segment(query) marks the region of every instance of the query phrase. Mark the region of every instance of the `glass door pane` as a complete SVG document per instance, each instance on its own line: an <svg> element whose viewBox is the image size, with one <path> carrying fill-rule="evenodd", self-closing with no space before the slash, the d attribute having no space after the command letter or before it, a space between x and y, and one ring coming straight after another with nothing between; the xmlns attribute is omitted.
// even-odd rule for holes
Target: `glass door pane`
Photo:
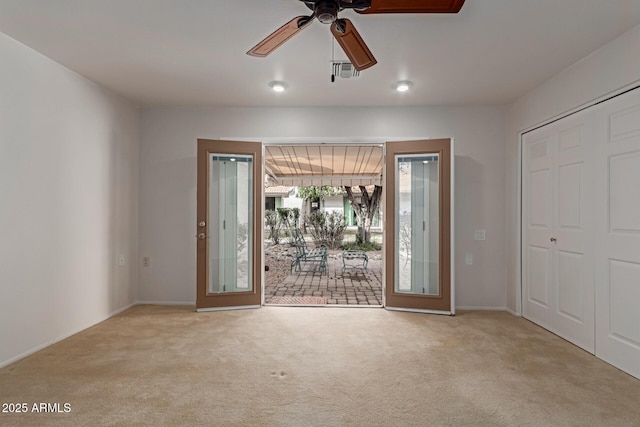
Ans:
<svg viewBox="0 0 640 427"><path fill-rule="evenodd" d="M396 252L395 267L395 292L409 294L440 295L439 282L439 154L429 155L396 155L396 168L395 209L397 213L395 223Z"/></svg>
<svg viewBox="0 0 640 427"><path fill-rule="evenodd" d="M210 233L209 270L209 293L223 293L252 291L252 272L250 258L252 251L252 225L250 220L252 216L253 160L251 156L210 153L209 174L209 215Z"/></svg>
<svg viewBox="0 0 640 427"><path fill-rule="evenodd" d="M385 307L389 309L412 310L446 314L454 313L452 261L453 153L451 139L434 139L432 140L394 141L385 143L384 192L384 219L388 226L384 230L385 254L384 259Z"/></svg>
<svg viewBox="0 0 640 427"><path fill-rule="evenodd" d="M196 224L197 268L196 301L197 310L210 310L259 307L262 302L262 279L263 183L264 177L263 148L261 143L251 142L198 139L197 217Z"/></svg>

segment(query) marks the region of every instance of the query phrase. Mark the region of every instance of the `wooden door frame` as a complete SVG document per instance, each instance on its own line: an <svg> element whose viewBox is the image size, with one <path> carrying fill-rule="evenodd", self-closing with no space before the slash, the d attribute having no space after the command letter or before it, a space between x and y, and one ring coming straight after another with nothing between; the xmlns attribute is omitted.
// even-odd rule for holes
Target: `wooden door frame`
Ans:
<svg viewBox="0 0 640 427"><path fill-rule="evenodd" d="M203 233L209 237L209 206L208 202L209 186L209 153L248 155L253 156L253 216L252 220L253 230L253 242L250 256L253 274L252 283L253 290L248 292L236 292L224 294L210 294L207 290L209 271L209 238L197 239L197 282L196 311L204 311L260 307L263 303L262 257L263 239L263 207L264 203L263 186L263 143L238 141L198 139L197 156L197 205L196 234ZM205 221L205 227L199 227L200 221Z"/></svg>
<svg viewBox="0 0 640 427"><path fill-rule="evenodd" d="M394 253L395 242L389 239L386 231L388 226L395 226L395 217L392 211L394 206L395 190L389 183L390 176L385 172L394 171L394 156L387 156L389 145L397 142L412 143L411 149L394 151L394 154L422 154L426 152L439 153L441 157L439 178L442 185L447 185L446 190L440 192L440 208L448 211L441 215L440 230L440 255L439 266L441 279L446 277L449 282L448 303L442 303L434 309L425 309L415 302L425 298L433 300L434 296L409 295L393 295L394 269L388 269L383 261L383 307L389 310L412 311L441 314L455 314L454 237L454 142L453 138L441 139L421 139L406 141L390 138L383 142L376 138L384 145L385 159L385 171L383 190L383 258ZM197 311L223 310L261 307L264 303L263 246L263 223L264 191L262 183L264 178L264 147L276 141L254 142L198 139L198 195L197 222L208 219L208 206L206 199L209 190L207 153L218 153L249 154L254 156L254 192L253 196L254 210L254 243L252 250L253 284L253 292L232 293L221 295L213 294L215 303L206 305L202 302L212 298L200 284L208 281L208 250L197 250ZM445 144L450 153L439 150L428 149L429 145L435 143ZM395 297L400 296L402 304L390 307L387 300L390 295L393 302ZM207 245L209 240L197 240L197 245ZM197 233L203 232L202 228L196 224ZM224 149L220 150L220 144L225 144ZM208 223L204 232L208 235ZM359 142L353 141L356 146Z"/></svg>
<svg viewBox="0 0 640 427"><path fill-rule="evenodd" d="M455 314L454 248L453 235L454 223L452 215L454 211L454 168L453 164L454 152L454 139L435 139L404 141L388 141L385 145L384 196L384 220L386 225L383 239L384 251L384 284L383 288L384 302L384 307L389 310L414 311L441 314ZM390 235L395 237L395 155L413 155L426 153L437 153L440 157L439 177L441 190L439 194L440 227L439 232L439 266L440 278L439 283L441 291L439 296L426 295L395 293L395 238L390 238L387 231L389 227L393 227L394 232ZM402 143L404 147L388 149L397 143ZM387 268L389 256L393 257L391 264L394 268ZM429 307L425 308L426 303Z"/></svg>

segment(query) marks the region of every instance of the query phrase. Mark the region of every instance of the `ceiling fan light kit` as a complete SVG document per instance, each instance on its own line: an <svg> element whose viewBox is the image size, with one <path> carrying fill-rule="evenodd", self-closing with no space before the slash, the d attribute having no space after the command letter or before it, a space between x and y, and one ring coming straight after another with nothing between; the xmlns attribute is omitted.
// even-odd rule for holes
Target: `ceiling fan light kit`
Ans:
<svg viewBox="0 0 640 427"><path fill-rule="evenodd" d="M352 9L359 14L418 13L428 14L437 13L458 13L466 0L300 0L313 12L308 16L300 16L296 17L272 33L246 53L249 55L259 57L266 57L291 38L305 28L315 19L324 24L329 24L331 32L344 51L356 70L361 71L371 67L378 62L350 20L337 17L343 9Z"/></svg>

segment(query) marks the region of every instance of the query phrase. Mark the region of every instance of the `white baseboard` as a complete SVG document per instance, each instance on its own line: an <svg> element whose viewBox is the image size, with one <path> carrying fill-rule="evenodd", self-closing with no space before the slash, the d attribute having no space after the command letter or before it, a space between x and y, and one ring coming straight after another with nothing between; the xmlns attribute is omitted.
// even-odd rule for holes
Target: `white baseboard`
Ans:
<svg viewBox="0 0 640 427"><path fill-rule="evenodd" d="M456 306L456 310L471 311L508 311L507 307L492 307L472 306Z"/></svg>
<svg viewBox="0 0 640 427"><path fill-rule="evenodd" d="M512 310L507 307L505 310L510 314L516 317L522 317L522 314Z"/></svg>
<svg viewBox="0 0 640 427"><path fill-rule="evenodd" d="M18 361L54 344L61 341L98 324L127 310L138 304L134 302L126 306L112 312L102 319L88 325L70 331L61 336L58 337L51 341L49 341L34 347L16 356L4 361L0 361L0 368L2 368Z"/></svg>
<svg viewBox="0 0 640 427"><path fill-rule="evenodd" d="M138 301L133 305L155 305L176 306L191 306L195 307L195 305L196 305L194 301L187 302L165 301Z"/></svg>

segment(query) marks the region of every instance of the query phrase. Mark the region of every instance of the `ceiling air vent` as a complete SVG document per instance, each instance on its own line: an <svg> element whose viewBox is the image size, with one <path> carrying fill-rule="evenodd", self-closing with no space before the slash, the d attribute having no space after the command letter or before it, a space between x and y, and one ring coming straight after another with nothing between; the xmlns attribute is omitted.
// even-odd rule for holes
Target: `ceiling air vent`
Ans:
<svg viewBox="0 0 640 427"><path fill-rule="evenodd" d="M335 77L337 76L341 78L346 78L359 77L360 72L354 68L352 63L348 62L333 62L332 79L331 77L332 82L335 81Z"/></svg>

